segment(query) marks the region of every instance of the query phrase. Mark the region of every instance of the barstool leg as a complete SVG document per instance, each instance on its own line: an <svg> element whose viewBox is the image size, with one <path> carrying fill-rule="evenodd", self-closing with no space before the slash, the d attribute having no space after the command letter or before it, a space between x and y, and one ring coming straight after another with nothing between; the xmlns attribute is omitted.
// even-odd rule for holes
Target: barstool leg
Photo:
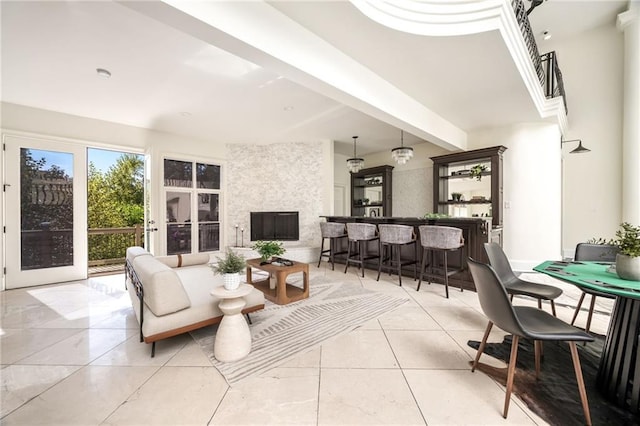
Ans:
<svg viewBox="0 0 640 426"><path fill-rule="evenodd" d="M397 256L397 267L399 283L399 286L402 286L401 275L402 277L401 268L402 264L401 259L401 252L399 244L398 245L392 246L392 254L394 249L395 249Z"/></svg>
<svg viewBox="0 0 640 426"><path fill-rule="evenodd" d="M359 241L359 245L360 263L360 267L362 272L362 276L364 279L364 253L365 249L364 245L364 241Z"/></svg>
<svg viewBox="0 0 640 426"><path fill-rule="evenodd" d="M378 282L381 274L381 270L383 261L383 250L384 248L382 243L380 241L379 244L379 248L378 267L378 274L376 280Z"/></svg>
<svg viewBox="0 0 640 426"><path fill-rule="evenodd" d="M421 264L421 268L418 285L416 291L419 291L424 273L426 260L428 253L428 249L424 248L423 249L423 254Z"/></svg>
<svg viewBox="0 0 640 426"><path fill-rule="evenodd" d="M321 239L321 243L320 254L319 259L317 267L319 268L321 263L322 258L324 249L324 238Z"/></svg>
<svg viewBox="0 0 640 426"><path fill-rule="evenodd" d="M447 257L447 251L445 250L443 251L444 255L444 274L445 286L446 298L449 298L448 281L448 276Z"/></svg>
<svg viewBox="0 0 640 426"><path fill-rule="evenodd" d="M347 257L345 263L345 268L344 273L346 273L349 265L349 260L351 256L351 248L352 244L351 240L348 240L348 242Z"/></svg>

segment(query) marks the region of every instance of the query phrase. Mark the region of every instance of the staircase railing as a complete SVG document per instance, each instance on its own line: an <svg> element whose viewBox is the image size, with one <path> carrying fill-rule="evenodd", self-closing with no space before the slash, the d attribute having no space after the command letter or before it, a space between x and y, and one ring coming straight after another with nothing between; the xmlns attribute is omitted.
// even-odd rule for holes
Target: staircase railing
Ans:
<svg viewBox="0 0 640 426"><path fill-rule="evenodd" d="M557 56L554 51L541 55L538 49L533 32L531 28L526 9L523 0L511 0L512 6L535 70L546 97L551 98L562 95L566 114L568 114L566 96L561 72L557 60Z"/></svg>

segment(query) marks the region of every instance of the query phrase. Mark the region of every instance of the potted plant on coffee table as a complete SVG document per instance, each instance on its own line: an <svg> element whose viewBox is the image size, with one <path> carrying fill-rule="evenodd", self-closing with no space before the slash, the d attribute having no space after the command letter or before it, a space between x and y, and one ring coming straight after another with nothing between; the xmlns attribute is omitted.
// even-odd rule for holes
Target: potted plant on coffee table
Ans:
<svg viewBox="0 0 640 426"><path fill-rule="evenodd" d="M259 253L263 262L269 262L272 257L282 255L286 251L282 245L282 242L276 241L265 241L259 240L251 247Z"/></svg>
<svg viewBox="0 0 640 426"><path fill-rule="evenodd" d="M628 280L640 281L640 226L634 226L629 223L625 222L620 225L620 229L616 233L616 238L611 242L618 247L619 251L616 257L616 272L620 278Z"/></svg>
<svg viewBox="0 0 640 426"><path fill-rule="evenodd" d="M224 286L226 290L234 290L238 288L240 283L240 273L245 269L246 265L244 257L235 253L230 249L228 249L224 258L217 257L217 264L210 264L214 274L220 274L223 276Z"/></svg>

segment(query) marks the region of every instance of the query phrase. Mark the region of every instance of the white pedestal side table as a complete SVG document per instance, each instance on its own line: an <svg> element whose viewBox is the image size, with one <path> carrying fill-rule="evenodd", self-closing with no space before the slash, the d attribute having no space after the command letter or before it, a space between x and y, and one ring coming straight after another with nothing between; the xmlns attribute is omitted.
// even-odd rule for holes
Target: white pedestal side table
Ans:
<svg viewBox="0 0 640 426"><path fill-rule="evenodd" d="M214 288L210 293L221 300L219 307L224 315L218 327L214 344L214 355L217 360L224 362L238 361L248 355L251 349L251 336L248 324L241 312L246 303L243 297L249 294L255 288L247 284L241 284L236 290L227 290L222 286Z"/></svg>

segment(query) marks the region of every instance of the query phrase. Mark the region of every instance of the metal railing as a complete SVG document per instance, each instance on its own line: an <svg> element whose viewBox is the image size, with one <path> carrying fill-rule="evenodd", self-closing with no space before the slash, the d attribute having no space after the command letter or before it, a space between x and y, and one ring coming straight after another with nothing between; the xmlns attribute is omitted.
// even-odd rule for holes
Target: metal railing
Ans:
<svg viewBox="0 0 640 426"><path fill-rule="evenodd" d="M568 114L567 104L562 75L557 62L557 56L554 52L550 52L543 55L540 54L528 17L526 8L522 0L510 0L518 23L535 70L546 97L551 98L562 95L566 114Z"/></svg>

